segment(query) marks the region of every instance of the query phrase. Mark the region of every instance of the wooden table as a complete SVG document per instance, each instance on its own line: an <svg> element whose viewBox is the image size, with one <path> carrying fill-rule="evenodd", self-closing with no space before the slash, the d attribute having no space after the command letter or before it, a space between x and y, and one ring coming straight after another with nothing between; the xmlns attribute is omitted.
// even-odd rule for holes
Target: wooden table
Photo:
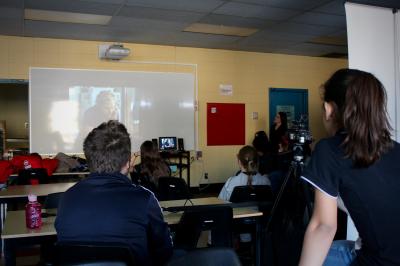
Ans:
<svg viewBox="0 0 400 266"><path fill-rule="evenodd" d="M39 197L47 196L48 194L60 192L64 192L75 184L75 182L70 183L54 183L50 184L28 185L22 185L10 186L4 189L0 189L0 225L2 230L4 226L4 221L7 214L7 204L21 202L28 202L27 195L32 194L36 195Z"/></svg>
<svg viewBox="0 0 400 266"><path fill-rule="evenodd" d="M76 182L81 180L86 177L91 173L89 172L65 172L59 173L55 172L50 176L48 178L48 183L59 183ZM18 174L13 174L9 176L9 183L13 184L13 181L17 179L18 178Z"/></svg>
<svg viewBox="0 0 400 266"><path fill-rule="evenodd" d="M64 192L75 184L75 181L70 183L55 183L49 184L27 185L20 185L10 186L4 189L0 190L0 203L8 203L12 201L24 199L27 201L28 194L33 194L39 196L37 197L43 196L47 196L48 194L60 192Z"/></svg>
<svg viewBox="0 0 400 266"><path fill-rule="evenodd" d="M49 235L55 235L56 233L54 226L55 216L50 216L42 219L42 227L38 229L28 229L25 224L25 213L24 209L19 211L8 211L4 229L0 238L4 239L30 237ZM253 217L258 217L264 214L254 207L241 207L239 208L233 208L233 218L237 219ZM191 200L195 206L208 205L225 204L229 203L217 198L212 197L208 198L199 198ZM163 211L164 219L170 226L178 223L184 211L176 212ZM163 208L170 207L183 206L186 200L177 200L175 201L161 201L159 205ZM55 214L56 210L49 210L50 213ZM43 211L45 214L46 210Z"/></svg>
<svg viewBox="0 0 400 266"><path fill-rule="evenodd" d="M85 176L90 174L90 172L55 172L53 173L52 173L50 177L53 176L73 176L78 175ZM10 177L18 177L18 174L11 174Z"/></svg>
<svg viewBox="0 0 400 266"><path fill-rule="evenodd" d="M161 201L159 202L161 207L164 208L174 207L185 206L190 206L193 204L194 206L209 205L225 204L230 203L225 201L224 201L216 197L208 197L204 198L198 198L187 200L177 200L165 201Z"/></svg>
<svg viewBox="0 0 400 266"><path fill-rule="evenodd" d="M56 231L54 227L55 216L50 216L42 219L42 226L38 229L28 229L25 224L25 212L21 210L22 211L8 211L4 227L1 237L4 241L5 247L5 265L15 265L15 250L19 243L27 242L40 243L44 239L54 238L56 242ZM240 207L238 208L233 208L233 218L237 219L253 217L260 217L264 214L255 207ZM194 206L208 205L227 204L229 203L216 198L200 198L191 200ZM183 212L173 212L163 211L165 221L170 225L178 224ZM260 265L260 260L261 244L259 236L261 229L260 224L256 222L256 265ZM179 200L177 201L164 201L160 202L160 206L163 208L183 206L187 200ZM56 210L48 210L48 212L55 214Z"/></svg>

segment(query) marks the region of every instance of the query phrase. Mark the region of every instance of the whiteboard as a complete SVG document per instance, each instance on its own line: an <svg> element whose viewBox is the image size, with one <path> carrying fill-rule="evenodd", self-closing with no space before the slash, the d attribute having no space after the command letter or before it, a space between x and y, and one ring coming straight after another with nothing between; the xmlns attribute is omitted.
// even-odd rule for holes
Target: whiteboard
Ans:
<svg viewBox="0 0 400 266"><path fill-rule="evenodd" d="M82 145L85 138L90 131L101 123L112 119L116 119L125 124L131 137L132 145L132 152L137 151L143 141L164 136L173 136L184 139L185 150L194 150L195 136L195 82L194 75L189 73L170 73L126 71L93 70L46 68L30 68L29 93L30 127L30 151L50 155L62 152L69 154L79 154L83 153Z"/></svg>

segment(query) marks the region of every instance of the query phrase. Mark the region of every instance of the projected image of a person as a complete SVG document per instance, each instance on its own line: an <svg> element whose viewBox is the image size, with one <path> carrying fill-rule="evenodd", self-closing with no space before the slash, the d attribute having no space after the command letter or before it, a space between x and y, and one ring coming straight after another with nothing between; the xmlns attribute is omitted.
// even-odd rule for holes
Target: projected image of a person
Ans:
<svg viewBox="0 0 400 266"><path fill-rule="evenodd" d="M115 97L113 93L109 91L101 91L97 96L95 105L86 110L83 120L85 127L89 129L88 131L105 121L112 120L119 120L119 111L117 106Z"/></svg>

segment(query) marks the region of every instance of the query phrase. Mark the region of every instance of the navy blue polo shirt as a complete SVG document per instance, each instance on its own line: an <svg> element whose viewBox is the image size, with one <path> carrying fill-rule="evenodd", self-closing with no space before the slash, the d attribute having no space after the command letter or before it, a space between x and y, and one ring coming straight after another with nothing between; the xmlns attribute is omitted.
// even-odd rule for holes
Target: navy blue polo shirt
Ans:
<svg viewBox="0 0 400 266"><path fill-rule="evenodd" d="M301 177L331 198L340 195L353 220L362 240L362 248L358 251L355 263L359 265L400 265L400 146L397 142L393 142L393 147L376 162L369 167L359 168L354 167L351 160L345 157L344 149L340 146L346 136L343 131L330 138L321 140L316 146L310 161Z"/></svg>
<svg viewBox="0 0 400 266"><path fill-rule="evenodd" d="M133 185L127 177L119 173L113 174L92 174L87 178L79 182L65 192L59 206L55 226L57 233L58 241L84 241L109 242L127 244L132 250L139 265L155 265L164 264L172 254L172 242L168 226L164 221L161 209L152 192L140 186Z"/></svg>

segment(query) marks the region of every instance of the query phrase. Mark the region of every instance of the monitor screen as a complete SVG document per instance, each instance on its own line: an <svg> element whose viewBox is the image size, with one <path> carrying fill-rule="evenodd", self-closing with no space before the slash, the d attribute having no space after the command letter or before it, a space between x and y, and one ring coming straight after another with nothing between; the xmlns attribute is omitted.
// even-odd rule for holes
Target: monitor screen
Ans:
<svg viewBox="0 0 400 266"><path fill-rule="evenodd" d="M160 151L169 150L176 150L177 148L177 138L175 137L159 137L159 149Z"/></svg>

